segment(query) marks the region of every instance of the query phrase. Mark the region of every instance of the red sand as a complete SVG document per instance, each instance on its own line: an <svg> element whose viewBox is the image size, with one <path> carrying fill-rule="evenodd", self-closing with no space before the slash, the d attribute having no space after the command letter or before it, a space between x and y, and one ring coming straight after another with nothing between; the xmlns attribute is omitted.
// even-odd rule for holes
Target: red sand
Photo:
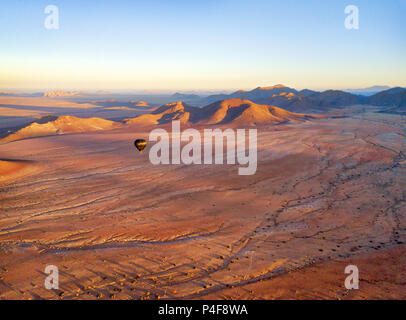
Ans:
<svg viewBox="0 0 406 320"><path fill-rule="evenodd" d="M406 142L403 130L405 123L402 117L370 113L354 114L347 118L318 120L302 123L264 127L258 131L258 172L252 176L237 176L237 166L170 165L153 167L148 158L148 147L141 156L132 145L136 138L148 139L148 131L125 127L110 131L72 134L22 140L0 145L1 157L36 161L35 169L20 178L3 181L0 187L0 299L83 299L230 298L314 298L318 299L357 298L404 298L404 248L402 243L406 241ZM359 292L347 292L344 287L344 266L355 262L359 267L361 280ZM51 264L58 266L60 273L60 290L51 291L44 288L44 268Z"/></svg>

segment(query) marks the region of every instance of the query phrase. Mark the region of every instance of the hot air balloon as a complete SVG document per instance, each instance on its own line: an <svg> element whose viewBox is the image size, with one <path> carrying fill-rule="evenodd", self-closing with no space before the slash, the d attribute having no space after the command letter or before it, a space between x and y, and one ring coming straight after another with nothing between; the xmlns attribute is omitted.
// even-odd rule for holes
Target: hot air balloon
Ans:
<svg viewBox="0 0 406 320"><path fill-rule="evenodd" d="M134 144L137 149L138 149L141 154L142 154L143 149L145 148L147 144L146 140L142 139L139 139L135 140Z"/></svg>

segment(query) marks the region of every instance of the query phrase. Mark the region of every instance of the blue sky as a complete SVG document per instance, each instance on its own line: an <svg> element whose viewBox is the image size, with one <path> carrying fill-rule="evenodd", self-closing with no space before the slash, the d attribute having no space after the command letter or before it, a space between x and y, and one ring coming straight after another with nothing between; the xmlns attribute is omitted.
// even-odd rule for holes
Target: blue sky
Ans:
<svg viewBox="0 0 406 320"><path fill-rule="evenodd" d="M1 2L0 18L0 89L59 89L166 90L199 90L248 89L281 83L298 88L324 89L331 88L339 89L364 87L375 85L406 86L406 18L406 0L367 0L363 1L347 0L288 0L284 1L262 0L225 0L185 1L181 0L109 1L78 1L74 0L24 1ZM360 30L348 30L344 27L345 7L350 4L358 5L360 15ZM58 5L60 29L48 30L44 27L45 7L50 4Z"/></svg>

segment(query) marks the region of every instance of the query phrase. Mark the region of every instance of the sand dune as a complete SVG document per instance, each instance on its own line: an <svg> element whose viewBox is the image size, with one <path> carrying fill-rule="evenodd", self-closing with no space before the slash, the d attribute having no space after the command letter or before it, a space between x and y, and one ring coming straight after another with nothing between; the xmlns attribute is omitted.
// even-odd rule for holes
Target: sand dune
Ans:
<svg viewBox="0 0 406 320"><path fill-rule="evenodd" d="M0 159L0 181L10 181L14 178L16 178L20 176L28 167L32 166L32 162L30 161L21 160L7 159Z"/></svg>
<svg viewBox="0 0 406 320"><path fill-rule="evenodd" d="M251 102L253 101L235 98L221 101L202 108L202 113L207 117L199 122L205 124L224 124L232 123L240 125L244 125L273 124L285 123L292 121L305 121L311 119L321 118L321 116L308 115L293 113L277 107L268 105L262 105Z"/></svg>
<svg viewBox="0 0 406 320"><path fill-rule="evenodd" d="M293 113L277 107L266 105L260 105L252 102L252 101L235 98L216 102L202 108L198 108L192 107L182 102L177 102L164 105L151 114L147 114L126 120L126 124L161 124L168 123L174 120L179 120L183 123L190 123L211 125L218 124L234 124L244 126L251 126L267 124L276 124L294 121L305 121L310 119L323 118L320 116L309 115Z"/></svg>
<svg viewBox="0 0 406 320"><path fill-rule="evenodd" d="M168 123L174 120L178 120L182 123L187 123L193 118L200 113L200 109L192 107L182 102L176 102L164 105L160 107L151 114L147 114L141 115L135 118L130 119L126 119L125 123L130 124L147 125Z"/></svg>
<svg viewBox="0 0 406 320"><path fill-rule="evenodd" d="M88 118L84 119L71 116L60 116L55 120L44 123L35 122L0 140L0 142L8 142L28 138L34 137L68 133L87 132L92 131L113 129L121 126L121 123L120 123L99 118Z"/></svg>
<svg viewBox="0 0 406 320"><path fill-rule="evenodd" d="M133 104L138 107L148 107L149 105L148 103L142 100L140 101L132 100L128 102L131 104Z"/></svg>

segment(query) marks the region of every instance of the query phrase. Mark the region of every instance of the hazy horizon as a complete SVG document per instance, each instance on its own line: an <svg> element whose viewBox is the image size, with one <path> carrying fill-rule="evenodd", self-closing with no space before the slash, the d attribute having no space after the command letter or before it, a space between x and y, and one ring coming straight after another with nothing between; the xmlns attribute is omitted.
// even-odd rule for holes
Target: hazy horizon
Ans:
<svg viewBox="0 0 406 320"><path fill-rule="evenodd" d="M206 95L223 94L229 94L241 90L250 91L259 87L270 87L268 86L258 86L254 88L241 88L204 90L194 89L196 90L170 89L143 89L112 89L106 88L102 89L88 88L40 88L36 89L32 88L22 88L10 90L9 88L0 88L0 91L19 94L31 94L49 92L61 90L63 91L70 92L79 91L91 94L96 94L100 91L105 91L106 94L127 95L171 95L176 93L187 94ZM284 86L295 89L299 91L306 89L323 92L322 91L326 90L354 91L370 89L376 87L388 87L392 88L400 86L375 85L362 88L330 88L326 89L303 87L305 88L298 88L288 85ZM272 84L269 86L278 85L276 84ZM388 89L382 89L383 91Z"/></svg>

